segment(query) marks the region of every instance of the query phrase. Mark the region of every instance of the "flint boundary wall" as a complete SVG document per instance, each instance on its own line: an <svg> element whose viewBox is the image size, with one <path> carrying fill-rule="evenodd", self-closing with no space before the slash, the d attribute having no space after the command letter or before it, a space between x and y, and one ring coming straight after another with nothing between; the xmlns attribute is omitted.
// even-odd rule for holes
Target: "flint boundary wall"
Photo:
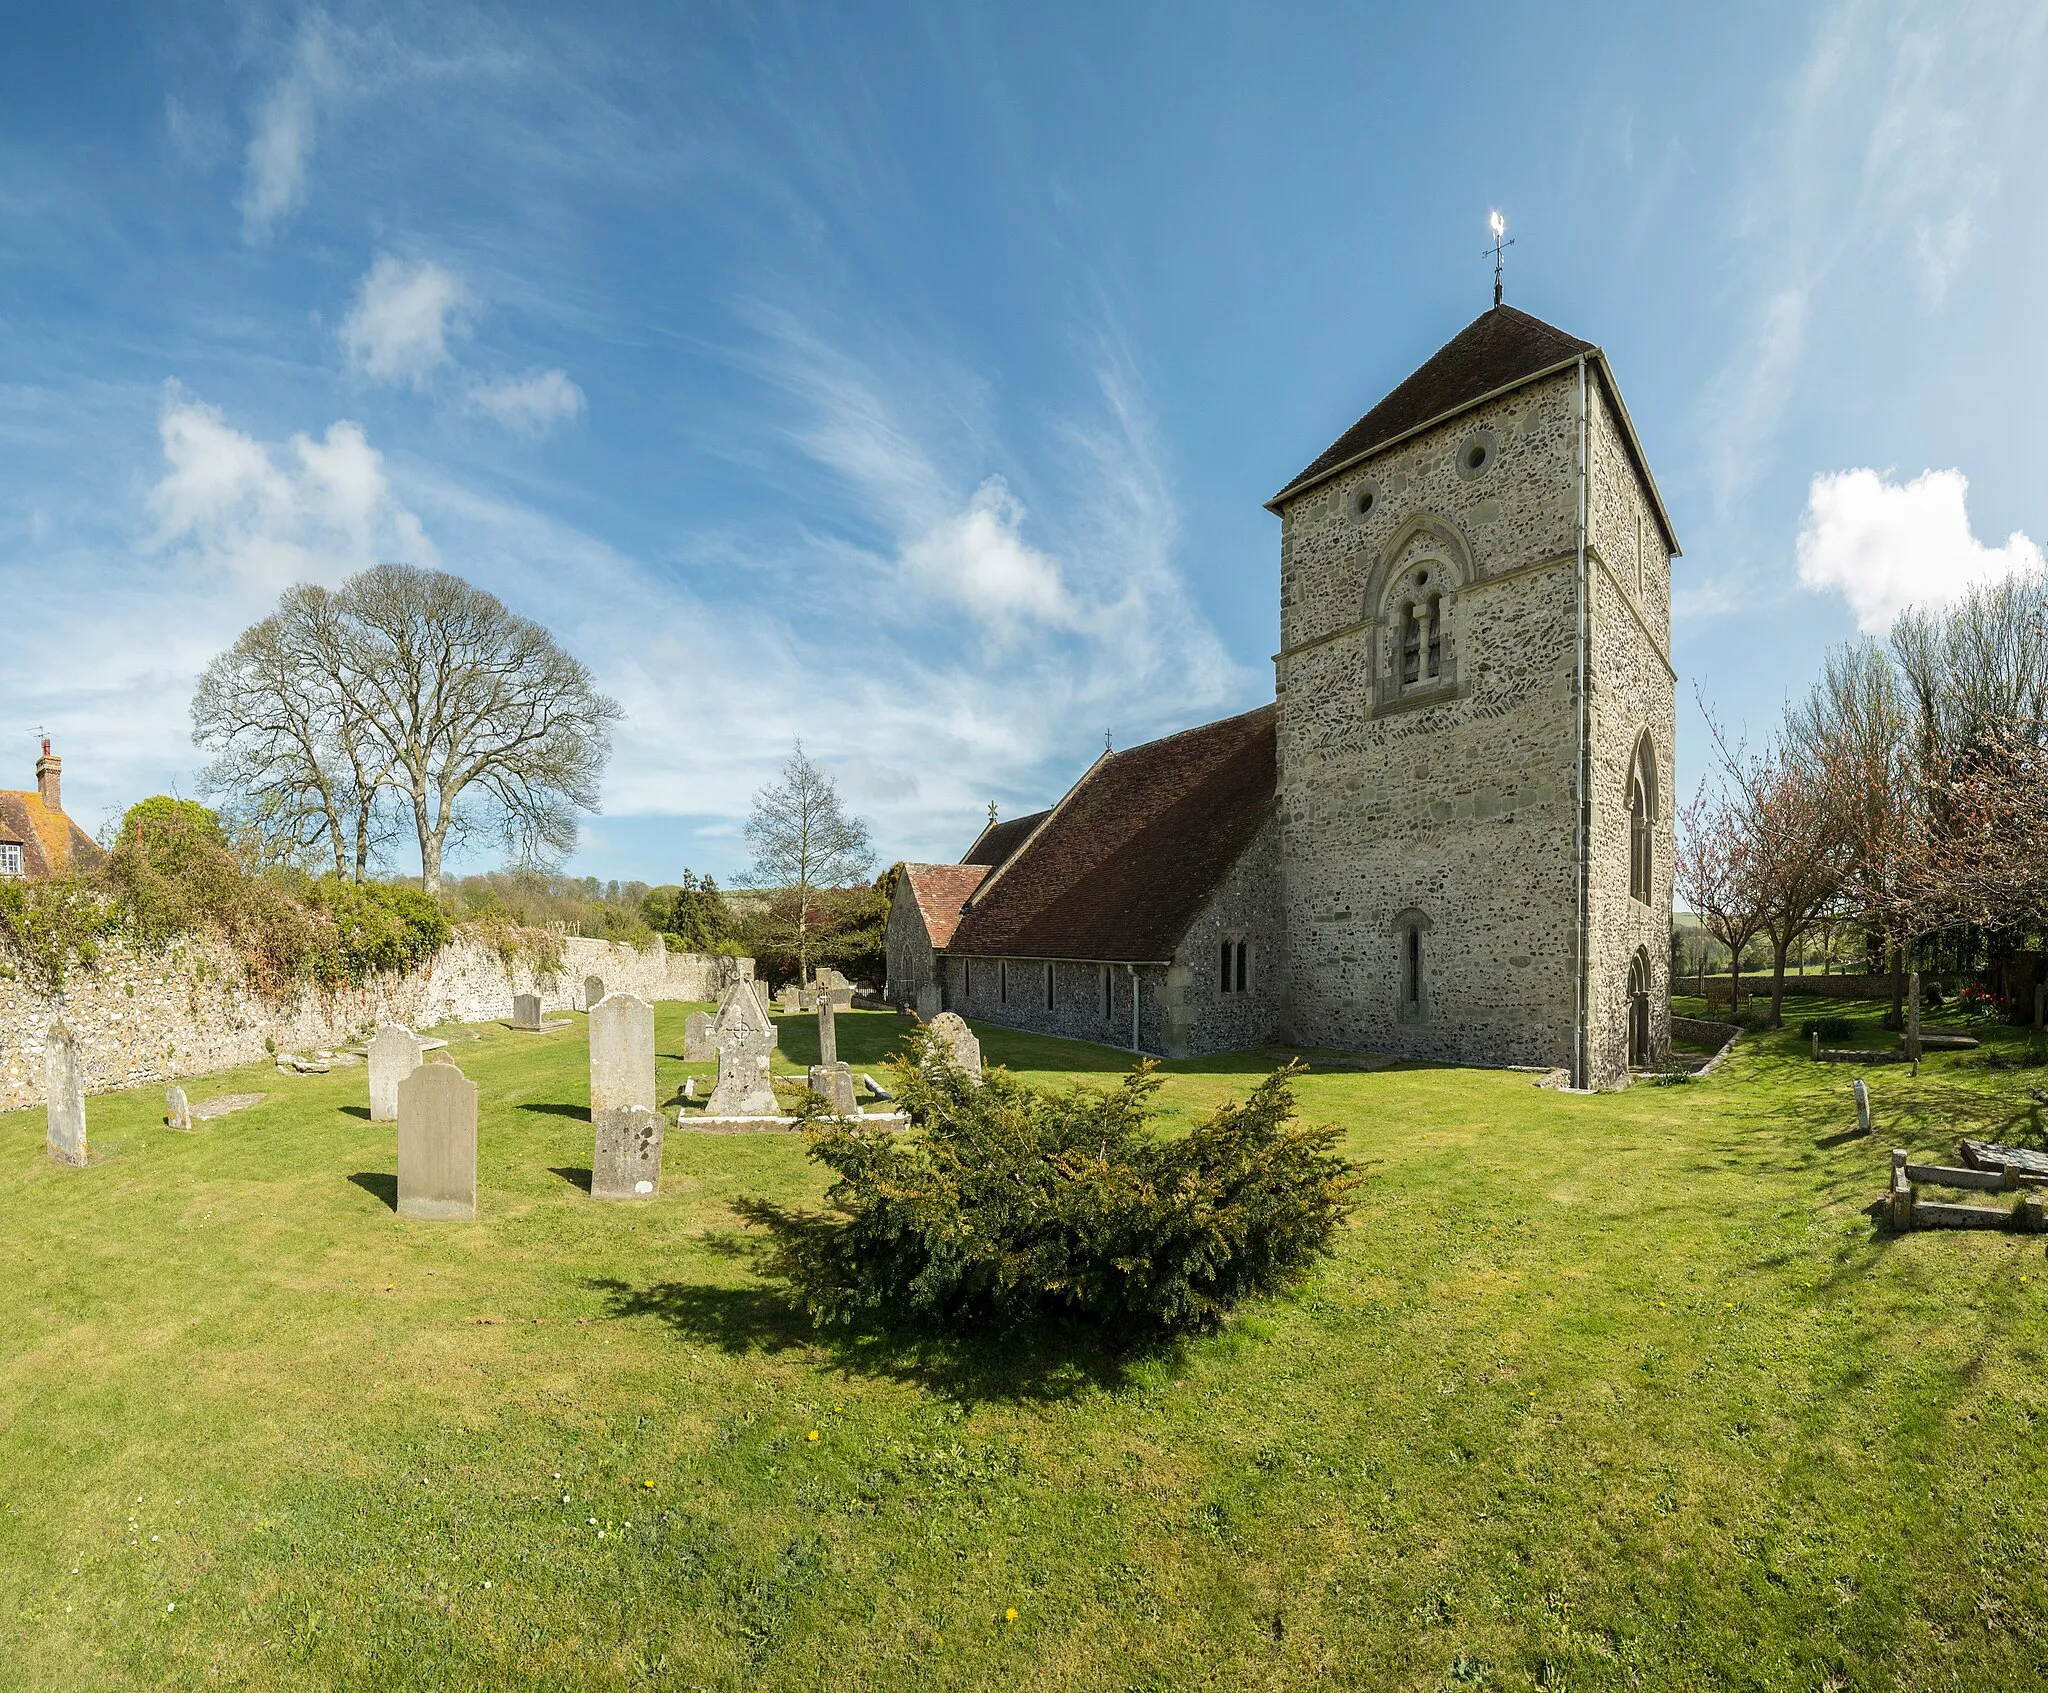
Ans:
<svg viewBox="0 0 2048 1693"><path fill-rule="evenodd" d="M160 955L140 953L118 941L104 947L95 970L73 972L64 997L63 1011L78 1034L88 1092L100 1092L210 1073L263 1060L273 1044L277 1052L340 1048L385 1019L419 1030L445 1024L509 1019L515 993L538 993L544 1013L582 1010L582 982L589 975L601 976L608 992L628 991L650 1001L714 1001L722 966L751 978L754 961L669 952L659 940L645 948L584 938L565 938L559 973L538 981L523 958L508 968L495 950L459 937L414 974L376 978L357 990L310 991L279 1004L244 989L233 957L209 944L181 941ZM35 1106L43 1102L43 1048L58 1003L18 978L0 979L0 1110Z"/></svg>

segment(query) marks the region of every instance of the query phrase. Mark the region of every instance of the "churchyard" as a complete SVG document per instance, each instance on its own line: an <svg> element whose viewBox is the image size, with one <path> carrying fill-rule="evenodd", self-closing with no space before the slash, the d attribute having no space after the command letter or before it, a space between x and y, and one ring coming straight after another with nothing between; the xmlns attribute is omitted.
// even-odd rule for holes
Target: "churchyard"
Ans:
<svg viewBox="0 0 2048 1693"><path fill-rule="evenodd" d="M40 1109L0 1115L0 1405L9 1479L0 1503L0 1656L7 1686L814 1687L1945 1687L2018 1683L2041 1661L2048 1272L2038 1237L1881 1233L1867 1219L1891 1146L1946 1156L1959 1133L2043 1144L2025 1033L1988 1028L1983 1049L1868 1073L1877 1133L1857 1137L1846 1070L1810 1062L1797 1029L1745 1039L1709 1080L1573 1098L1509 1073L1427 1068L1314 1072L1299 1087L1304 1116L1334 1122L1371 1177L1334 1260L1299 1289L1171 1352L1121 1358L1070 1332L959 1342L815 1333L754 1270L762 1246L733 1210L744 1197L815 1201L824 1184L797 1134L667 1132L656 1197L596 1201L587 1022L533 1032L492 1024L436 1030L476 1093L475 1220L402 1218L394 1124L373 1120L365 1068L286 1076L269 1065L188 1081L192 1131L166 1127L162 1089L91 1096L88 1167L53 1162ZM1109 1082L1122 1053L982 1028L987 1060L1054 1084ZM1168 1112L1189 1122L1270 1070L1270 1054L1169 1065ZM651 1018L658 1101L710 1090L716 1064L683 1059L686 1004L658 1004ZM834 1040L853 1073L878 1073L907 1025L891 1013L844 1010ZM819 1055L813 1016L780 1016L771 1071L800 1084ZM208 1100L254 1093L261 1103L208 1117Z"/></svg>

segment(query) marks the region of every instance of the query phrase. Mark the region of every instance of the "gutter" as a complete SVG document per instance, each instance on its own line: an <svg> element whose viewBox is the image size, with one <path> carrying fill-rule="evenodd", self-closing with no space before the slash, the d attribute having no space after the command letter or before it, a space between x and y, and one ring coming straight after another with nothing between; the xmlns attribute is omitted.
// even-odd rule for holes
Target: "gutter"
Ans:
<svg viewBox="0 0 2048 1693"><path fill-rule="evenodd" d="M1590 1061L1590 724L1589 675L1590 591L1587 548L1589 513L1589 422L1586 360L1583 354L1577 361L1576 416L1577 476L1576 507L1576 682L1575 693L1577 753L1575 773L1576 799L1577 960L1574 989L1573 1088L1583 1090L1589 1087Z"/></svg>

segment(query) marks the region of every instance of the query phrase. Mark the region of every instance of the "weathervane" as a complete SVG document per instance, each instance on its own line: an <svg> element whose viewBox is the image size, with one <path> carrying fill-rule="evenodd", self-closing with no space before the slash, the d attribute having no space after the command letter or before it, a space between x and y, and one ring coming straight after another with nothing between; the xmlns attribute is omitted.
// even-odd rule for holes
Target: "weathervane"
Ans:
<svg viewBox="0 0 2048 1693"><path fill-rule="evenodd" d="M1494 245L1482 252L1490 253L1494 260L1494 277L1493 302L1495 307L1499 307L1503 301L1502 264L1504 247L1515 244L1512 239L1505 238L1505 218L1497 208L1489 213L1489 227L1494 239Z"/></svg>

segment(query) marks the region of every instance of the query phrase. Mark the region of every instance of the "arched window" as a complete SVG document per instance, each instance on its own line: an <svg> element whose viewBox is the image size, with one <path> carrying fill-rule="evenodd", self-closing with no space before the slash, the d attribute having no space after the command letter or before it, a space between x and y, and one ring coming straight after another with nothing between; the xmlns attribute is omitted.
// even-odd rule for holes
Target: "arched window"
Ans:
<svg viewBox="0 0 2048 1693"><path fill-rule="evenodd" d="M1632 1069L1646 1068L1651 1062L1650 965L1646 950L1639 949L1630 965L1628 977L1628 1062Z"/></svg>
<svg viewBox="0 0 2048 1693"><path fill-rule="evenodd" d="M1654 751L1649 737L1645 735L1639 743L1630 771L1627 799L1629 819L1630 865L1630 894L1637 901L1647 904L1653 902L1655 879L1653 854L1656 812L1656 788Z"/></svg>
<svg viewBox="0 0 2048 1693"><path fill-rule="evenodd" d="M1417 683L1421 679L1422 632L1415 601L1409 600L1403 602L1401 609L1401 682L1405 686Z"/></svg>
<svg viewBox="0 0 2048 1693"><path fill-rule="evenodd" d="M1443 648L1442 629L1442 603L1440 594L1431 593L1427 602L1427 639L1424 670L1425 677L1431 681L1441 677Z"/></svg>
<svg viewBox="0 0 2048 1693"><path fill-rule="evenodd" d="M1220 942L1218 987L1220 993L1225 995L1246 993L1249 989L1248 942L1240 936L1228 936Z"/></svg>

